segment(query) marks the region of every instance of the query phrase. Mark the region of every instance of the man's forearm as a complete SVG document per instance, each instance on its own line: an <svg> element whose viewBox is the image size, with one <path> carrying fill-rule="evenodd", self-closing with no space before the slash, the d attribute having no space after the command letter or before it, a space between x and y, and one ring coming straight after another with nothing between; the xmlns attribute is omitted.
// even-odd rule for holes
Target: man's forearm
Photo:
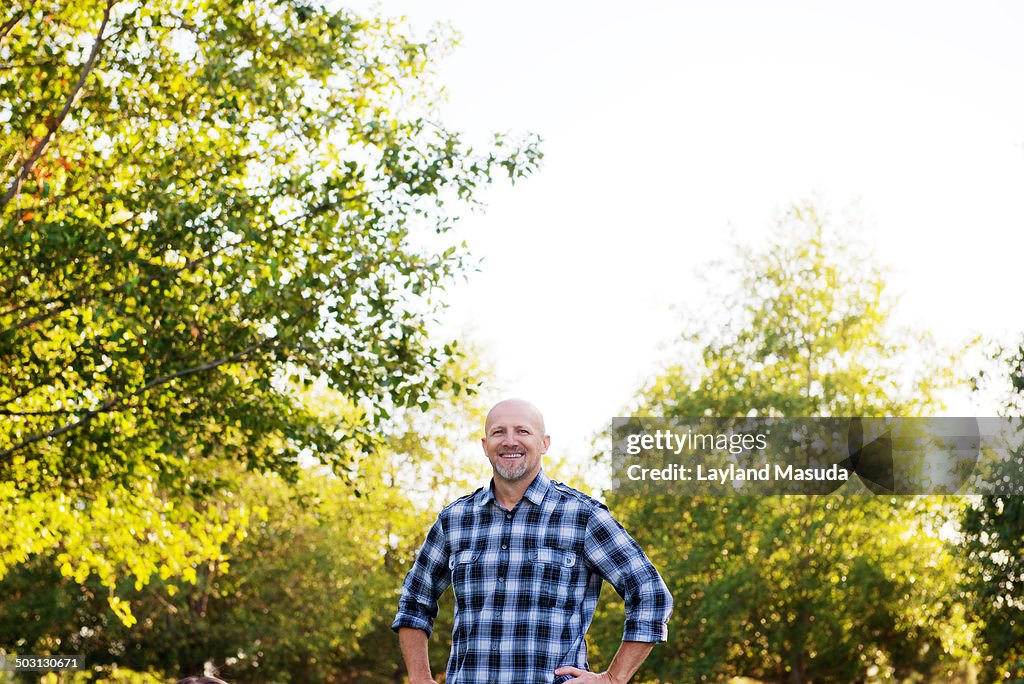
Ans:
<svg viewBox="0 0 1024 684"><path fill-rule="evenodd" d="M653 643L629 641L622 641L620 646L606 672L617 684L625 684L634 675L649 655L653 647Z"/></svg>
<svg viewBox="0 0 1024 684"><path fill-rule="evenodd" d="M428 636L423 630L407 627L402 627L398 629L400 647L411 684L436 684L433 679L430 668L428 652Z"/></svg>

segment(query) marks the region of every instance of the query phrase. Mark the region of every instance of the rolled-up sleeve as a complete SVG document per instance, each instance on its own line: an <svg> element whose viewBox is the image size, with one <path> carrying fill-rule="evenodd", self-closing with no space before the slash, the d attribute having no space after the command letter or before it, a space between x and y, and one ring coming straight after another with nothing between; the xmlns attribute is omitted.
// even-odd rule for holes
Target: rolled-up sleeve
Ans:
<svg viewBox="0 0 1024 684"><path fill-rule="evenodd" d="M667 637L667 624L673 608L673 600L662 578L641 548L603 506L595 509L588 522L585 538L585 554L588 565L610 583L624 599L626 620L622 640L653 643L666 641Z"/></svg>
<svg viewBox="0 0 1024 684"><path fill-rule="evenodd" d="M430 530L413 566L404 580L399 601L398 612L391 626L392 630L396 631L402 627L409 627L423 630L428 636L432 633L433 623L438 611L438 600L450 583L451 579L448 566L449 556L448 546L441 517L439 516Z"/></svg>

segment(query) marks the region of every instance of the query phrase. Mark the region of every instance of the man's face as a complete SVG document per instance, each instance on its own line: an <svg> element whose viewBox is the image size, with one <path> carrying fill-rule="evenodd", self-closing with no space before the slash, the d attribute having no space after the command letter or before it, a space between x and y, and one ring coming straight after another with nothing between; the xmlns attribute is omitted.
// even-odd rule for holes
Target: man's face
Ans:
<svg viewBox="0 0 1024 684"><path fill-rule="evenodd" d="M495 406L488 415L485 427L485 435L482 441L484 451L494 470L494 476L509 482L514 482L526 479L531 482L540 470L541 458L549 446L550 438L544 434L543 418L532 405L516 401L506 401Z"/></svg>

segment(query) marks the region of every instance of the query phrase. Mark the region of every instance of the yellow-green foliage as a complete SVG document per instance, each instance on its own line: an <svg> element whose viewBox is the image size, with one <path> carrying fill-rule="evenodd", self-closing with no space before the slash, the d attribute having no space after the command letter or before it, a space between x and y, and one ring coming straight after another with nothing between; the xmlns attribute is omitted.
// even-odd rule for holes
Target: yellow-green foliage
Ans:
<svg viewBox="0 0 1024 684"><path fill-rule="evenodd" d="M653 682L712 681L739 675L767 681L849 682L869 678L900 681L909 675L940 678L972 655L972 635L958 591L955 551L940 532L960 514L959 502L937 498L891 498L841 494L819 497L611 497L610 504L663 571L676 602L668 645L656 649L644 670ZM920 337L891 330L884 275L847 225L836 225L815 203L797 203L781 217L767 246L741 251L730 272L735 292L720 292L704 327L691 322L679 360L661 369L636 398L636 413L671 417L767 415L784 416L917 415L935 404L934 389L948 383L952 372ZM607 658L621 629L614 610L605 609L594 623L601 656ZM844 491L858 491L854 481Z"/></svg>
<svg viewBox="0 0 1024 684"><path fill-rule="evenodd" d="M127 625L134 619L120 592L160 578L193 580L196 566L222 563L225 545L244 533L258 507L240 495L237 465L297 481L306 457L343 476L358 457L374 453L390 407L427 407L435 396L456 386L442 368L458 356L457 349L427 339L427 321L441 303L440 292L464 268L465 250L445 235L458 214L497 173L520 179L540 160L535 138L496 137L475 148L439 121L435 62L455 45L452 33L440 29L418 40L404 23L336 8L333 3L220 0L15 0L0 7L0 400L0 576L40 555L52 560L63 576L85 586L92 577L108 590L109 605ZM306 388L324 386L361 411L325 416L305 402Z"/></svg>

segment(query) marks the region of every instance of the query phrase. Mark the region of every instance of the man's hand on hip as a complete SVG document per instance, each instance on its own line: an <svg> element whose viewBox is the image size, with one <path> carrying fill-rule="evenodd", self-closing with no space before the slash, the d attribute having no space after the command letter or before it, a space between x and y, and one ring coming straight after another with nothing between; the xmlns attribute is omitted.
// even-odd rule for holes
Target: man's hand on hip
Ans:
<svg viewBox="0 0 1024 684"><path fill-rule="evenodd" d="M645 642L623 641L608 667L607 671L600 673L589 672L573 666L564 666L555 670L555 675L570 675L574 677L567 682L582 684L627 684L643 663L652 649L654 644Z"/></svg>
<svg viewBox="0 0 1024 684"><path fill-rule="evenodd" d="M586 671L575 667L565 666L555 670L555 675L572 675L573 679L567 680L567 684L573 683L580 684L626 684L625 681L620 681L607 672L597 673Z"/></svg>

